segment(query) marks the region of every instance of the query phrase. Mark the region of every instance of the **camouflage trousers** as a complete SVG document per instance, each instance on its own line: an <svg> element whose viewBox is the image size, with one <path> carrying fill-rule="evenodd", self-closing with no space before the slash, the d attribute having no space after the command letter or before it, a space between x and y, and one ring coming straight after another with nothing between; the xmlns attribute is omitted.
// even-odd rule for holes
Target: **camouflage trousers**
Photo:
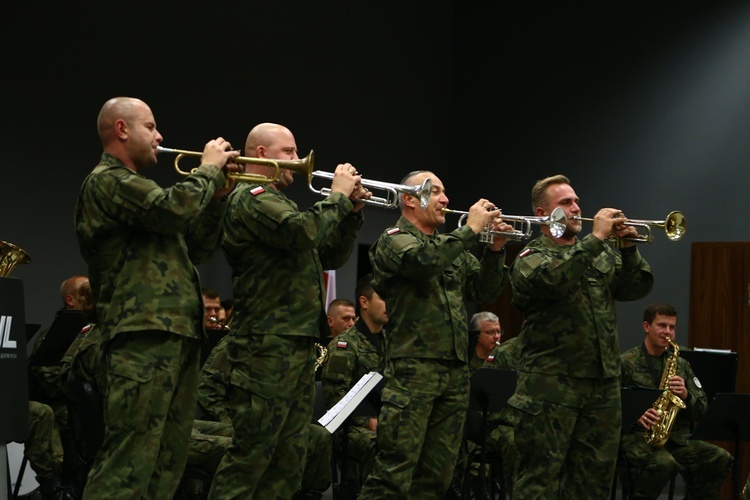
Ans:
<svg viewBox="0 0 750 500"><path fill-rule="evenodd" d="M201 420L194 420L191 433L188 451L187 465L193 467L197 467L213 476L224 454L231 443L233 431L231 424Z"/></svg>
<svg viewBox="0 0 750 500"><path fill-rule="evenodd" d="M518 455L517 471L513 487L513 499L608 499L613 481L619 446L621 423L620 384L617 378L601 379L586 379L519 372L516 392L508 401L514 409L514 437Z"/></svg>
<svg viewBox="0 0 750 500"><path fill-rule="evenodd" d="M188 447L195 409L200 345L199 340L157 331L119 333L111 342L103 346L102 358L107 375L104 405L105 436L89 476L84 492L84 499L104 499L111 500L123 498L171 499L177 488L187 461Z"/></svg>
<svg viewBox="0 0 750 500"><path fill-rule="evenodd" d="M36 401L29 401L30 433L24 444L24 453L32 467L39 477L47 477L54 476L58 478L61 476L64 454L60 434L56 423L54 411L47 405Z"/></svg>
<svg viewBox="0 0 750 500"><path fill-rule="evenodd" d="M346 449L347 447L347 453L346 468L341 471L342 480L352 485L358 490L373 469L377 453L376 440L376 433L367 428L359 426L348 426ZM343 453L343 439L339 439L337 445L339 453Z"/></svg>
<svg viewBox="0 0 750 500"><path fill-rule="evenodd" d="M231 368L231 385L228 391L229 406L233 409L232 421L234 432L233 441L220 464L213 481L209 498L222 500L237 499L290 499L300 487L305 466L309 430L313 415L315 349L313 338L269 335L236 335L231 333L227 345L227 353Z"/></svg>
<svg viewBox="0 0 750 500"><path fill-rule="evenodd" d="M449 488L458 456L469 400L469 375L466 363L433 359L398 358L388 364L385 374L386 383L382 396L382 407L378 422L377 439L378 453L372 473L365 481L359 499L383 499L440 498Z"/></svg>
<svg viewBox="0 0 750 500"><path fill-rule="evenodd" d="M730 473L733 460L730 454L722 448L703 441L691 440L685 445L679 445L669 441L661 448L655 448L645 442L642 431L623 435L621 447L630 467L630 473L634 491L632 497L636 499L657 499L678 470L678 463L687 469L686 482L687 499L718 499L723 484Z"/></svg>
<svg viewBox="0 0 750 500"><path fill-rule="evenodd" d="M332 447L332 437L328 430L317 424L309 424L309 438L307 448L306 464L304 470L301 485L301 490L305 492L324 492L330 487L332 478L331 473Z"/></svg>

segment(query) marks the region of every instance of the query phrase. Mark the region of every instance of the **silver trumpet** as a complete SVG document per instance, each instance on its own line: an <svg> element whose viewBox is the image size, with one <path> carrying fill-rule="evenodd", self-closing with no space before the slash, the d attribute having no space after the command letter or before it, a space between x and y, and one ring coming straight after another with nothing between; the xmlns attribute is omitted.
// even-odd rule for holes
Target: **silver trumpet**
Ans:
<svg viewBox="0 0 750 500"><path fill-rule="evenodd" d="M491 244L494 240L495 236L507 238L509 240L518 241L528 239L532 233L532 225L546 225L550 227L550 231L553 236L557 238L563 235L566 227L566 216L564 210L559 207L554 209L550 216L520 216L500 214L503 222L509 223L514 226L513 230L501 232L491 230L489 225L479 234L480 242ZM462 227L468 216L469 212L454 210L443 208L442 213L462 214L458 222L458 227Z"/></svg>
<svg viewBox="0 0 750 500"><path fill-rule="evenodd" d="M399 193L408 194L419 198L422 208L426 208L429 202L432 190L432 186L431 179L427 178L420 186L414 186L390 183L362 178L361 185L372 191L383 191L385 196L373 196L369 199L359 200L366 204L386 208L398 208L399 204ZM328 196L332 190L328 187L318 189L313 186L313 179L318 178L329 180L333 179L334 173L317 170L311 173L311 179L309 183L309 189L313 192L323 196Z"/></svg>

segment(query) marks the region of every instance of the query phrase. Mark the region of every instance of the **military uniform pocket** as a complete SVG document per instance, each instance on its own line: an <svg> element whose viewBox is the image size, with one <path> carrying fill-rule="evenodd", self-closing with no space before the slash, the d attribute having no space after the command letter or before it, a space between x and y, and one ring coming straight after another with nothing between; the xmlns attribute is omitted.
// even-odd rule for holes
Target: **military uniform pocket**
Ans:
<svg viewBox="0 0 750 500"><path fill-rule="evenodd" d="M520 394L516 393L508 399L508 404L514 408L521 411L535 416L540 414L543 408L544 402L534 398L526 394Z"/></svg>
<svg viewBox="0 0 750 500"><path fill-rule="evenodd" d="M107 400L109 421L118 421L118 425L126 428L143 429L148 428L152 406L151 401L152 397L163 398L162 394L154 394L154 389L150 387L150 383L154 376L155 368L152 363L135 363L131 352L126 355L116 352L111 355L108 373L108 389L109 393Z"/></svg>

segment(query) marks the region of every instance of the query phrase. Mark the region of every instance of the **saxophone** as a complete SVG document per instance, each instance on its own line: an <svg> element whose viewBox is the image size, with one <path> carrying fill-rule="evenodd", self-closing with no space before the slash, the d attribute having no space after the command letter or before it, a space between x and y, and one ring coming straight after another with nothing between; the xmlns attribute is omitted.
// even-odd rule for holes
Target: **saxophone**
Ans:
<svg viewBox="0 0 750 500"><path fill-rule="evenodd" d="M327 348L320 344L316 342L315 345L317 355L318 355L315 361L315 367L314 371L316 372L324 364L327 359Z"/></svg>
<svg viewBox="0 0 750 500"><path fill-rule="evenodd" d="M644 437L647 443L654 447L662 447L668 441L673 425L680 410L686 408L684 401L668 389L668 381L670 377L675 376L677 367L677 362L679 355L679 346L668 337L667 340L672 347L674 351L673 355L666 361L659 389L663 391L652 406L657 411L658 417L655 423L644 433Z"/></svg>

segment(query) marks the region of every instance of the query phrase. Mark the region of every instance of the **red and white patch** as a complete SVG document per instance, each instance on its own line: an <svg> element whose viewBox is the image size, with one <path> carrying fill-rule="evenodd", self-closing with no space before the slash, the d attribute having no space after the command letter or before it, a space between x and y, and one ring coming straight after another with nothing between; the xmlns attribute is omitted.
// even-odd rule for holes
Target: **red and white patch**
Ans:
<svg viewBox="0 0 750 500"><path fill-rule="evenodd" d="M342 349L346 349L348 344L346 341L338 341L337 344L337 348Z"/></svg>
<svg viewBox="0 0 750 500"><path fill-rule="evenodd" d="M264 192L265 192L265 188L262 186L258 186L250 190L252 195L256 196Z"/></svg>
<svg viewBox="0 0 750 500"><path fill-rule="evenodd" d="M387 233L389 236L397 233L400 232L400 228L392 228L387 231Z"/></svg>
<svg viewBox="0 0 750 500"><path fill-rule="evenodd" d="M495 356L493 355L488 355L485 361L488 362L494 362Z"/></svg>
<svg viewBox="0 0 750 500"><path fill-rule="evenodd" d="M531 249L524 249L519 255L520 258L522 258L531 253Z"/></svg>
<svg viewBox="0 0 750 500"><path fill-rule="evenodd" d="M81 329L81 333L84 333L88 331L92 328L93 325L90 323L86 325Z"/></svg>

